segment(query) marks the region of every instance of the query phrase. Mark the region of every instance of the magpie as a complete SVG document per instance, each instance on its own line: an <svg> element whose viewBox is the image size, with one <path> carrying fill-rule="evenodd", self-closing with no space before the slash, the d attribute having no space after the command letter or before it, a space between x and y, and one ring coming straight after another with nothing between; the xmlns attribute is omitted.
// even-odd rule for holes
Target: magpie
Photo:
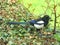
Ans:
<svg viewBox="0 0 60 45"><path fill-rule="evenodd" d="M45 15L41 18L39 18L35 20L36 19L31 20L27 22L9 22L6 24L29 24L33 26L38 30L40 30L42 28L46 27L48 25L50 17L47 15Z"/></svg>
<svg viewBox="0 0 60 45"><path fill-rule="evenodd" d="M49 22L50 17L47 15L43 16L43 17L36 20L32 20L31 19L30 24L36 28L38 30L42 28L47 26Z"/></svg>

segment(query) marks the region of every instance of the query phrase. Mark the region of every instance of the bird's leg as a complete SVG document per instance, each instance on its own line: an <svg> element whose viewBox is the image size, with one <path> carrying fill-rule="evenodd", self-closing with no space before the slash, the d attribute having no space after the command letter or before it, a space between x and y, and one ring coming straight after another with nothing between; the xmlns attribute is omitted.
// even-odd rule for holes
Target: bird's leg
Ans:
<svg viewBox="0 0 60 45"><path fill-rule="evenodd" d="M43 31L42 27L41 29L37 29L37 31L38 33L42 33L42 29Z"/></svg>
<svg viewBox="0 0 60 45"><path fill-rule="evenodd" d="M40 29L35 30L39 33L40 31Z"/></svg>
<svg viewBox="0 0 60 45"><path fill-rule="evenodd" d="M43 33L44 28L42 28L41 27L40 32Z"/></svg>

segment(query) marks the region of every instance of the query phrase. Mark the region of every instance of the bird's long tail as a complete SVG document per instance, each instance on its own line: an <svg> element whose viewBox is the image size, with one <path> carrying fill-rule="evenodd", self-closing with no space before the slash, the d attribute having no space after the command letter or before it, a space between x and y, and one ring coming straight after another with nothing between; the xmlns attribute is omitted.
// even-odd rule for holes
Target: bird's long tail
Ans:
<svg viewBox="0 0 60 45"><path fill-rule="evenodd" d="M28 24L28 22L7 22L7 24Z"/></svg>

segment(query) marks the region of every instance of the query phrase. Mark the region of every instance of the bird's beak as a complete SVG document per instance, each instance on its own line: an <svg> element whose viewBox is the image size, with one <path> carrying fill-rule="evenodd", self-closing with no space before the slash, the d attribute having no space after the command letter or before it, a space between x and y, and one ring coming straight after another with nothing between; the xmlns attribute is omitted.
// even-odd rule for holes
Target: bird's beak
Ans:
<svg viewBox="0 0 60 45"><path fill-rule="evenodd" d="M50 18L49 17L50 21L54 21Z"/></svg>
<svg viewBox="0 0 60 45"><path fill-rule="evenodd" d="M50 21L53 21L51 18Z"/></svg>

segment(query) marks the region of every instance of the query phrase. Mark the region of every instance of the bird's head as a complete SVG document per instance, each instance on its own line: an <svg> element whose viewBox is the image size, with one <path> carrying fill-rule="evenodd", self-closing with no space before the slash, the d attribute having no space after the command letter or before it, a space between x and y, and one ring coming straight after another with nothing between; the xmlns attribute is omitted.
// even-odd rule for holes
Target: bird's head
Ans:
<svg viewBox="0 0 60 45"><path fill-rule="evenodd" d="M42 18L42 19L44 22L44 26L48 26L46 25L48 24L50 19L51 19L48 15L44 15Z"/></svg>
<svg viewBox="0 0 60 45"><path fill-rule="evenodd" d="M47 15L46 15L42 18L51 19L48 15Z"/></svg>
<svg viewBox="0 0 60 45"><path fill-rule="evenodd" d="M47 15L45 15L42 19L45 21L49 21L49 19L52 19Z"/></svg>

